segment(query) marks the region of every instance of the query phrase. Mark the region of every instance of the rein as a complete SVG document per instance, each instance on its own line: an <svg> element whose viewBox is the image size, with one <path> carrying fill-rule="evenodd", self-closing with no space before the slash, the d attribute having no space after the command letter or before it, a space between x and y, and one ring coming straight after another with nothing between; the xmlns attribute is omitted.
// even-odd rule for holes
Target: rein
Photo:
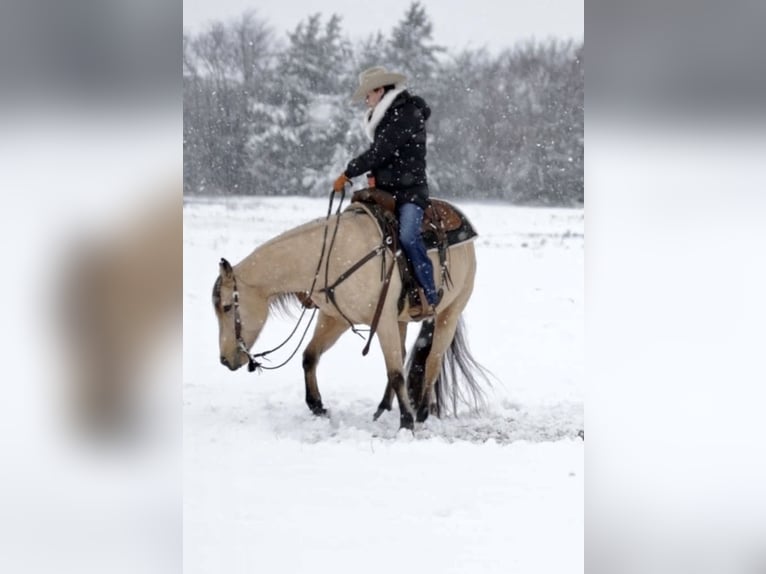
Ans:
<svg viewBox="0 0 766 574"><path fill-rule="evenodd" d="M332 303L341 316L348 322L353 332L363 338L364 337L354 324L340 308L335 298L335 288L343 282L371 259L382 253L383 257L381 275L384 282L381 298L378 303L367 343L363 351L363 355L367 354L371 341L376 329L382 306L396 261L392 261L391 266L386 273L385 253L388 245L385 241L368 253L338 277L332 285L328 285L329 281L329 264L330 254L334 246L340 221L341 211L345 194L344 187L336 213L336 224L328 249L327 246L328 222L331 216L334 202L335 192L331 192L325 223L322 248L311 286L308 292L309 297L313 291L320 273L323 259L325 262L325 287L318 291L325 293L326 300ZM258 360L278 350L291 340L297 331L308 308L305 306L294 328L284 341L277 346L269 350L255 354L250 353L241 335L242 327L239 309L239 294L235 277L233 275L233 300L235 327L235 336L238 344L238 348L248 356L248 369L251 373L256 370L275 370L287 364L295 355L302 344L318 310L315 308L295 348L286 360L275 366L266 366ZM327 248L327 257L324 257Z"/></svg>
<svg viewBox="0 0 766 574"><path fill-rule="evenodd" d="M284 341L277 346L269 350L255 354L250 353L241 335L241 319L239 311L239 295L235 277L233 277L234 284L233 299L235 326L235 336L238 344L238 348L248 356L248 369L251 373L256 370L275 370L285 365L294 357L301 345L316 314L316 309L312 310L312 314L296 347L285 361L275 366L265 366L256 359L265 358L269 354L282 348L295 334L307 310L305 306L293 330ZM321 264L327 243L327 225L325 225L321 251L320 256L311 286L308 292L309 296L313 292L321 268ZM334 192L331 192L326 221L330 218L334 201ZM336 214L339 220L345 192L344 188Z"/></svg>
<svg viewBox="0 0 766 574"><path fill-rule="evenodd" d="M308 308L304 308L295 326L292 331L284 341L277 346L267 351L255 354L250 353L241 335L242 326L239 310L239 295L236 282L236 278L232 277L234 285L233 290L233 300L235 327L235 336L240 350L247 354L248 358L248 369L251 373L256 370L275 370L287 364L294 356L301 345L316 314L316 309L313 310L312 314L296 347L286 360L280 364L275 366L265 366L256 359L265 358L269 354L283 347L295 334Z"/></svg>

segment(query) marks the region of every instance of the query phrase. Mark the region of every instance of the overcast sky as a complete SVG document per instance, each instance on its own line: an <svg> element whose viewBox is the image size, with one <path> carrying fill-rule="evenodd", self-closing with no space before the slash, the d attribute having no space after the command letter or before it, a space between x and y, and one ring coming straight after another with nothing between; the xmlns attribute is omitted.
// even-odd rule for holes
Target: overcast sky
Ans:
<svg viewBox="0 0 766 574"><path fill-rule="evenodd" d="M583 39L584 19L584 0L421 0L434 25L433 35L436 43L451 49L488 47L493 52L512 45L518 40L532 37L542 40L550 37ZM343 16L343 27L352 38L364 37L379 30L386 34L402 17L413 0L378 0L374 2L362 0L184 0L184 28L194 33L211 20L228 20L241 14L248 9L252 9L281 35L292 29L306 16L318 12L328 15L334 12Z"/></svg>

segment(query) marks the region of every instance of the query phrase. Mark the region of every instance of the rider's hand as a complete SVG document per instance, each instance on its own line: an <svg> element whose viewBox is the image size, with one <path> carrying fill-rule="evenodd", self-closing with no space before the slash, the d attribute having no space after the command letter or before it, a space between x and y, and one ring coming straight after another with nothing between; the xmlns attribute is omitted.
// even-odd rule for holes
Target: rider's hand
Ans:
<svg viewBox="0 0 766 574"><path fill-rule="evenodd" d="M352 181L343 173L336 179L333 185L333 190L337 193L341 193L344 189L345 185Z"/></svg>

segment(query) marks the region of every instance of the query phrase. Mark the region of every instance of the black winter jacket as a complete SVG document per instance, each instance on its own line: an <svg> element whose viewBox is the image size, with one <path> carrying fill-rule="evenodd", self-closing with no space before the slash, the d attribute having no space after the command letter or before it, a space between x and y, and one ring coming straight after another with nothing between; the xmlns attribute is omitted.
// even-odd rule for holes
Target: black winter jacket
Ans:
<svg viewBox="0 0 766 574"><path fill-rule="evenodd" d="M430 116L431 110L422 98L402 91L392 101L375 128L373 143L367 151L350 161L345 171L346 176L350 178L371 172L375 178L376 188L393 193L398 205L412 201L425 209L428 193L426 170L426 121ZM374 111L373 109L368 117L368 122Z"/></svg>

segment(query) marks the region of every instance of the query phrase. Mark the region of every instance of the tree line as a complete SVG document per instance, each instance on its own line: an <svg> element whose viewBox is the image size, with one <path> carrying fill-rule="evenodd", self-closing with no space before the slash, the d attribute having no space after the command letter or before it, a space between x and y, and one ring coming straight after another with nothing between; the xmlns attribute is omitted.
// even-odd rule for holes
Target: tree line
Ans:
<svg viewBox="0 0 766 574"><path fill-rule="evenodd" d="M432 41L432 24L423 6L415 1L388 35L379 33L353 44L344 33L340 16L309 15L282 39L252 10L230 22L213 22L203 32L183 36L184 193L212 195L326 195L349 159L368 148L361 121L364 108L349 101L360 71L376 64L408 75L408 89L424 97L433 110L428 125L428 174L432 195L447 198L495 199L523 205L578 206L584 203L583 160L584 44L570 41L522 42L494 55L480 49L452 53Z"/></svg>

